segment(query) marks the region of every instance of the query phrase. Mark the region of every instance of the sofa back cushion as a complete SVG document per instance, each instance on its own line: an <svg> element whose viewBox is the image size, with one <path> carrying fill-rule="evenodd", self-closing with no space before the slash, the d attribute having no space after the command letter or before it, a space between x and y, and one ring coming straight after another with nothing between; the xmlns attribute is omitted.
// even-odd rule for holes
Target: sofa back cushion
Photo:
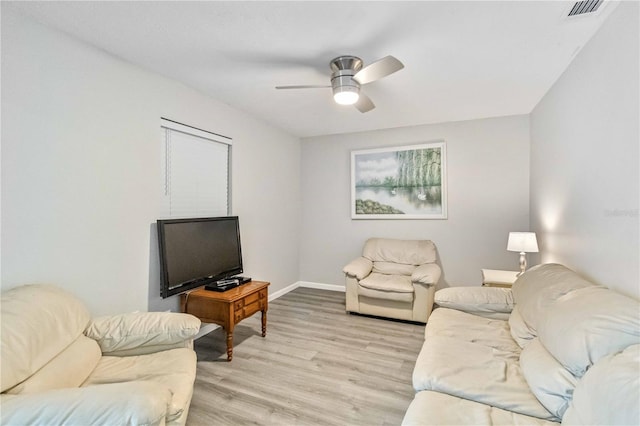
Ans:
<svg viewBox="0 0 640 426"><path fill-rule="evenodd" d="M512 290L514 299L520 318L524 325L520 324L519 331L512 330L515 339L522 342L528 340L524 333L528 330L530 339L536 337L539 323L545 316L544 311L556 300L561 296L577 289L596 286L595 284L582 278L578 274L562 265L556 264L542 264L531 268L519 277L513 285Z"/></svg>
<svg viewBox="0 0 640 426"><path fill-rule="evenodd" d="M415 270L417 266L398 263L378 261L374 262L373 261L372 272L381 274L390 275L398 275L411 276Z"/></svg>
<svg viewBox="0 0 640 426"><path fill-rule="evenodd" d="M79 387L87 379L97 366L102 356L98 343L94 340L80 334L78 338L48 363L27 379L17 385L6 391L7 394L29 394L57 389Z"/></svg>
<svg viewBox="0 0 640 426"><path fill-rule="evenodd" d="M429 240L406 240L375 238L370 238L365 244L363 250L363 257L371 260L381 273L380 267L385 268L384 263L391 263L417 266L428 263L435 263L436 259L436 252L434 243Z"/></svg>
<svg viewBox="0 0 640 426"><path fill-rule="evenodd" d="M640 424L640 382L640 344L629 347L622 352L606 356L593 365L586 373L578 383L574 391L572 401L562 420L562 425L635 425Z"/></svg>
<svg viewBox="0 0 640 426"><path fill-rule="evenodd" d="M570 403L574 389L579 380L574 376L557 361L546 349L541 343L537 337L531 341L522 351L520 355L520 366L524 376L532 392L544 407L555 416L558 422L563 416Z"/></svg>
<svg viewBox="0 0 640 426"><path fill-rule="evenodd" d="M27 285L10 289L1 295L1 343L0 347L2 364L0 384L2 393L25 380L52 360L80 336L90 320L90 315L82 302L66 291L51 285Z"/></svg>
<svg viewBox="0 0 640 426"><path fill-rule="evenodd" d="M528 326L521 316L518 305L515 305L510 315L509 316L508 321L512 338L513 338L522 349L531 341L536 338L536 332Z"/></svg>
<svg viewBox="0 0 640 426"><path fill-rule="evenodd" d="M544 346L560 363L577 377L581 377L589 367L605 356L622 351L631 345L640 344L640 302L603 287L592 287L573 291L561 297L547 309L538 330L539 339Z"/></svg>

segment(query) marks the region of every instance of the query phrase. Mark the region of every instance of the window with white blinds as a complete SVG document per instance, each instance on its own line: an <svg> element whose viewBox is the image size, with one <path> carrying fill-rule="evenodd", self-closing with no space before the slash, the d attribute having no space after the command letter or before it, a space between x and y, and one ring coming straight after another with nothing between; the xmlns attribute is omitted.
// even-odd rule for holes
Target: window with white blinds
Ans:
<svg viewBox="0 0 640 426"><path fill-rule="evenodd" d="M229 166L231 139L226 137L177 123L170 120L161 119L162 148L162 175L163 179L161 217L166 218L225 216L230 214L229 199Z"/></svg>

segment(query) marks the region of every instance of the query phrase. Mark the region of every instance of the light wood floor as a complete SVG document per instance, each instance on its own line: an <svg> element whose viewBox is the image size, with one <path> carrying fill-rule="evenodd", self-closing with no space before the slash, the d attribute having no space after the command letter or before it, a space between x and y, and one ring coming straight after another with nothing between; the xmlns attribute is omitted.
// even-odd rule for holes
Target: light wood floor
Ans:
<svg viewBox="0 0 640 426"><path fill-rule="evenodd" d="M412 370L424 338L424 326L346 314L344 306L344 293L304 288L299 288L269 303L267 337L260 337L260 313L244 320L235 327L233 361L226 363L226 349L223 329L218 329L197 340L195 346L198 357L197 376L187 425L399 425L414 394L411 383Z"/></svg>

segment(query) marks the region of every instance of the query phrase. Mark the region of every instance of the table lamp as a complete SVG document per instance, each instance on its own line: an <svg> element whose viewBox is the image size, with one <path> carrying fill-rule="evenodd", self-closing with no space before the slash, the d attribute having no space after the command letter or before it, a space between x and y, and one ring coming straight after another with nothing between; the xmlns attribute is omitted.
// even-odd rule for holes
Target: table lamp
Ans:
<svg viewBox="0 0 640 426"><path fill-rule="evenodd" d="M527 264L526 259L526 252L539 252L538 248L536 236L534 232L510 232L509 235L507 249L509 251L520 252L520 269L521 271L519 275L525 272Z"/></svg>

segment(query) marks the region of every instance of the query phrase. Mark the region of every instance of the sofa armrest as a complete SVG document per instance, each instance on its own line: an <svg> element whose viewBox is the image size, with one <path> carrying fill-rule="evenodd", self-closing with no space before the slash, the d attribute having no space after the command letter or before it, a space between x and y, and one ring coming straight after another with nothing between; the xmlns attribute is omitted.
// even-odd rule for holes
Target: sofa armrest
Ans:
<svg viewBox="0 0 640 426"><path fill-rule="evenodd" d="M373 267L373 263L368 259L363 257L359 257L348 264L343 268L343 272L348 275L357 278L359 281L371 273Z"/></svg>
<svg viewBox="0 0 640 426"><path fill-rule="evenodd" d="M168 387L157 382L138 381L133 382L99 385L76 388L69 388L22 395L2 395L2 406L1 421L3 425L135 425L163 425L172 399L171 391Z"/></svg>
<svg viewBox="0 0 640 426"><path fill-rule="evenodd" d="M449 308L480 315L483 313L500 313L507 314L511 312L514 306L514 302L512 292L510 288L485 287L451 287L437 291L435 295L435 303L442 307Z"/></svg>
<svg viewBox="0 0 640 426"><path fill-rule="evenodd" d="M144 313L134 313L103 317L92 320L85 330L84 335L97 341L104 355L134 355L158 351L172 348L189 346L195 335L199 332L201 321L194 316L188 314L165 312L148 312Z"/></svg>
<svg viewBox="0 0 640 426"><path fill-rule="evenodd" d="M430 285L436 285L440 279L441 271L440 267L434 263L427 263L429 264L424 264L417 267L412 274L411 278L412 282Z"/></svg>

